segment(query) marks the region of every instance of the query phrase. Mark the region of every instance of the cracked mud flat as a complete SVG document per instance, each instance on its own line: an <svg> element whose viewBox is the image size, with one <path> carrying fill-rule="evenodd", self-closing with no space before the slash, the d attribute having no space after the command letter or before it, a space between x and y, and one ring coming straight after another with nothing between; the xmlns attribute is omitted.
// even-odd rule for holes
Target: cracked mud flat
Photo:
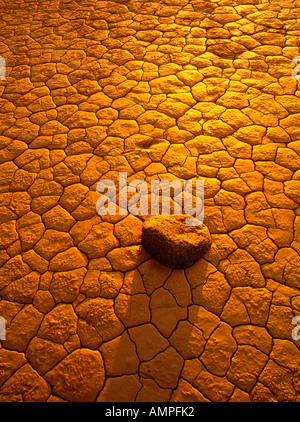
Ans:
<svg viewBox="0 0 300 422"><path fill-rule="evenodd" d="M299 269L300 237L299 195L300 191L300 93L297 81L292 78L292 58L299 55L300 1L229 0L213 1L175 0L145 1L50 0L1 2L0 53L7 62L6 80L0 81L1 150L0 179L0 314L7 321L6 339L0 343L0 401L300 401L300 341L291 340L292 317L300 313ZM186 270L172 270L156 262L141 246L141 219L131 216L100 216L96 214L96 184L101 178L116 180L119 171L128 172L129 180L176 179L184 180L196 177L205 180L205 222L212 234L212 248L201 260Z"/></svg>

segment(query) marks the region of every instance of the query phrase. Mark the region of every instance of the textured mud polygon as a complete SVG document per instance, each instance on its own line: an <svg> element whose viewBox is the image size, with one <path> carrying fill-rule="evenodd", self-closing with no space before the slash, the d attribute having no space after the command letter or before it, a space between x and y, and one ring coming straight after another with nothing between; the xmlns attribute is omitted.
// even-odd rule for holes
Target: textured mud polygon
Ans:
<svg viewBox="0 0 300 422"><path fill-rule="evenodd" d="M0 314L6 321L6 338L0 345L0 401L299 401L300 340L292 340L292 318L300 313L299 267L300 237L299 197L300 187L300 99L299 82L292 78L292 58L299 55L299 1L231 0L210 1L190 0L129 1L71 0L0 0L0 54L6 59L6 80L0 80L0 220ZM198 262L184 270L172 270L159 263L144 250L141 243L142 221L134 216L100 216L96 214L96 184L101 179L117 180L119 171L127 172L129 180L185 180L197 177L205 181L205 222L211 233L212 247Z"/></svg>

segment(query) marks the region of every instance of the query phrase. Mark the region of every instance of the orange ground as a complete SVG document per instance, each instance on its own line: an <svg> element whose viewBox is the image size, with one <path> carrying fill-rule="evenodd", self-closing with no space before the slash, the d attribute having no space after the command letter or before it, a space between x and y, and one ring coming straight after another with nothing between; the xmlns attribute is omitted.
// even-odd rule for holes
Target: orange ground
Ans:
<svg viewBox="0 0 300 422"><path fill-rule="evenodd" d="M298 82L292 78L292 57L299 56L300 2L289 0L160 0L153 1L131 0L0 0L0 53L7 62L6 80L0 80L1 155L0 174L0 314L7 323L6 340L0 342L0 401L300 401L300 341L292 340L292 317L300 314L300 128L300 94ZM212 235L213 245L205 257L187 270L171 270L152 259L141 246L141 220L132 216L99 217L96 213L96 184L101 178L116 180L119 171L127 172L131 179L189 179L197 176L205 181L205 221Z"/></svg>

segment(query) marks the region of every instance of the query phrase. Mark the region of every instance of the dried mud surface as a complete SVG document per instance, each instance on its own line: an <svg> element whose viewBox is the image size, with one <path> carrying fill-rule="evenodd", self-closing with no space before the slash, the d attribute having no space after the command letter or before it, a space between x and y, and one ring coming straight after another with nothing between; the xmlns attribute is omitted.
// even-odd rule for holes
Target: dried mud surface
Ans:
<svg viewBox="0 0 300 422"><path fill-rule="evenodd" d="M300 341L291 340L292 317L300 313L299 269L300 239L300 93L297 81L292 78L292 58L299 55L300 1L230 0L210 1L184 0L138 1L56 0L0 1L0 53L7 62L6 80L0 81L0 220L0 313L7 323L6 339L0 344L0 401L300 401ZM116 180L119 171L128 172L129 180L176 179L184 180L197 177L205 180L205 222L211 231L213 246L203 258L187 270L172 270L156 262L141 246L141 219L131 216L100 216L96 214L96 184L101 178Z"/></svg>

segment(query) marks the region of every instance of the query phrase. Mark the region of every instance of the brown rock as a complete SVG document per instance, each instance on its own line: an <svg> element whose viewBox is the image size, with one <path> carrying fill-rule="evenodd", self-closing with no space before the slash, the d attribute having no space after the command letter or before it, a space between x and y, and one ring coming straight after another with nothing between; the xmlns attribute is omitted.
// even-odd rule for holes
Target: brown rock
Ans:
<svg viewBox="0 0 300 422"><path fill-rule="evenodd" d="M8 324L11 322L11 321L23 307L24 305L16 302L12 302L4 300L1 300L0 303L0 314L5 320L7 325Z"/></svg>
<svg viewBox="0 0 300 422"><path fill-rule="evenodd" d="M18 235L16 231L16 222L14 221L7 221L9 222L5 222L0 225L1 234L0 245L1 249L7 248L7 247L18 239Z"/></svg>
<svg viewBox="0 0 300 422"><path fill-rule="evenodd" d="M72 353L75 350L80 348L81 346L80 339L78 335L76 334L72 334L64 344L64 348L66 349L68 353Z"/></svg>
<svg viewBox="0 0 300 422"><path fill-rule="evenodd" d="M227 279L232 287L243 286L250 285L254 287L263 287L265 284L265 280L262 275L261 270L259 265L253 258L250 254L243 250L239 249L230 255L229 260L230 264L224 270Z"/></svg>
<svg viewBox="0 0 300 422"><path fill-rule="evenodd" d="M88 270L85 276L82 285L81 283L80 292L82 293L87 297L98 297L100 294L100 284L99 280L100 272L99 270Z"/></svg>
<svg viewBox="0 0 300 422"><path fill-rule="evenodd" d="M185 270L185 273L188 281L192 289L194 289L199 286L203 285L211 274L216 272L217 268L206 260L205 259L201 259L198 261L192 266Z"/></svg>
<svg viewBox="0 0 300 422"><path fill-rule="evenodd" d="M36 223L38 224L27 225L29 226L23 227L18 229L18 232L20 239L23 251L27 251L33 248L33 247L41 238L45 230L44 224L40 223Z"/></svg>
<svg viewBox="0 0 300 422"><path fill-rule="evenodd" d="M249 394L242 390L237 387L236 387L232 395L229 400L229 402L251 402Z"/></svg>
<svg viewBox="0 0 300 422"><path fill-rule="evenodd" d="M247 287L238 287L234 290L238 299L241 300L247 309L248 314L250 318L250 323L261 326L265 326L266 322L269 318L270 306L272 295L267 289ZM276 325L279 331L285 330L287 328L282 328L282 314L280 317L277 313L276 321ZM277 334L273 333L270 328L269 332L277 338ZM274 315L278 311L274 309ZM292 314L289 311L288 315ZM286 317L284 321L287 321ZM293 318L291 316L290 320Z"/></svg>
<svg viewBox="0 0 300 422"><path fill-rule="evenodd" d="M229 324L234 327L243 324L250 324L250 319L248 314L247 309L243 302L239 299L235 293L235 290L233 289L230 296L225 305L222 312L221 316L222 320L223 320Z"/></svg>
<svg viewBox="0 0 300 422"><path fill-rule="evenodd" d="M168 267L175 268L186 268L191 266L207 252L211 244L211 239L208 228L203 224L199 226L186 226L185 223L186 216L165 216L161 215L151 217L144 222L142 234L142 243L146 250L157 260Z"/></svg>
<svg viewBox="0 0 300 422"><path fill-rule="evenodd" d="M124 280L123 284L120 290L121 293L129 294L144 293L146 292L144 287L143 280L140 274L137 270L133 270L125 273Z"/></svg>
<svg viewBox="0 0 300 422"><path fill-rule="evenodd" d="M189 88L181 81L174 75L169 75L167 76L162 77L155 79L154 79L150 82L151 90L152 94L164 94L180 92L188 92Z"/></svg>
<svg viewBox="0 0 300 422"><path fill-rule="evenodd" d="M74 351L45 375L46 380L51 384L54 393L71 402L91 402L95 400L97 395L103 386L105 375L101 354L97 351L93 351L86 349L82 349Z"/></svg>
<svg viewBox="0 0 300 422"><path fill-rule="evenodd" d="M252 401L259 402L277 402L277 400L276 395L272 393L268 387L259 382L257 382L255 386L253 388L250 394L250 397Z"/></svg>
<svg viewBox="0 0 300 422"><path fill-rule="evenodd" d="M300 370L300 352L297 348L291 341L276 339L274 339L274 346L272 352L270 356L276 363L289 369L296 372Z"/></svg>
<svg viewBox="0 0 300 422"><path fill-rule="evenodd" d="M122 220L115 225L115 231L116 235L120 242L123 247L132 245L140 243L141 239L142 223L140 219L129 214L126 218Z"/></svg>
<svg viewBox="0 0 300 422"><path fill-rule="evenodd" d="M69 186L65 187L64 191L59 201L60 205L64 208L69 212L73 212L76 208L82 201L85 197L88 191L87 187L81 184L74 184Z"/></svg>
<svg viewBox="0 0 300 422"><path fill-rule="evenodd" d="M68 119L64 121L64 125L71 129L74 128L82 128L91 127L97 125L98 121L98 120L95 114L91 112L85 111L77 111L70 117Z"/></svg>
<svg viewBox="0 0 300 422"><path fill-rule="evenodd" d="M109 126L108 133L108 135L113 136L123 137L125 138L130 136L139 132L139 128L137 122L134 120L124 120L121 119L117 120Z"/></svg>
<svg viewBox="0 0 300 422"><path fill-rule="evenodd" d="M85 321L80 319L79 318L78 325L78 335L80 339L81 346L84 347L91 349L98 349L98 348L102 342L102 340L96 329Z"/></svg>
<svg viewBox="0 0 300 422"><path fill-rule="evenodd" d="M268 330L273 337L290 340L291 338L291 331L294 327L290 324L294 315L294 314L291 308L286 306L279 306L271 304L270 308L268 309L269 313L267 322L266 326Z"/></svg>
<svg viewBox="0 0 300 422"><path fill-rule="evenodd" d="M189 359L184 362L184 365L180 376L191 384L194 385L194 381L195 381L197 377L203 369L204 367L202 363L201 363L199 359L195 358L196 359Z"/></svg>
<svg viewBox="0 0 300 422"><path fill-rule="evenodd" d="M100 296L104 298L113 298L117 296L122 286L123 282L123 274L120 272L113 271L107 272L101 271L99 279L100 289Z"/></svg>
<svg viewBox="0 0 300 422"><path fill-rule="evenodd" d="M238 344L248 344L258 349L265 354L269 354L271 350L272 346L272 338L268 332L264 327L260 327L252 325L241 325L234 328L233 333L234 338L237 340ZM281 340L275 340L281 344ZM294 354L297 351L294 349ZM288 342L285 343L289 346ZM282 356L286 356L283 353ZM292 347L293 349L293 345L291 343ZM283 352L282 350L279 352Z"/></svg>
<svg viewBox="0 0 300 422"><path fill-rule="evenodd" d="M33 271L36 271L42 274L46 272L49 264L47 260L43 258L32 249L22 254L23 261L27 263Z"/></svg>

